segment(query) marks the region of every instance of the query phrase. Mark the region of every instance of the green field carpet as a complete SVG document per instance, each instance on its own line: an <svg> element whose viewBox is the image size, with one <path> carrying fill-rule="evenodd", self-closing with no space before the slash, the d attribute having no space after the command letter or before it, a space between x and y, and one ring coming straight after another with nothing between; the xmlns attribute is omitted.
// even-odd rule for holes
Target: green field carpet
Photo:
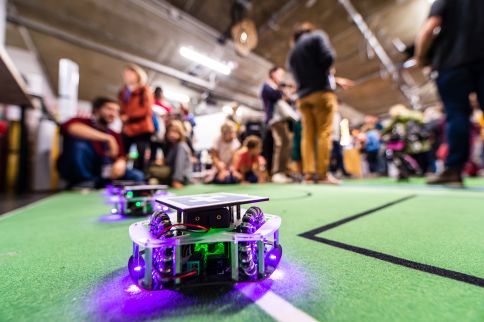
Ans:
<svg viewBox="0 0 484 322"><path fill-rule="evenodd" d="M254 286L261 295L272 294L290 306L319 321L484 321L484 250L484 189L484 180L467 180L468 190L452 190L428 188L418 179L399 185L389 178L361 181L349 181L339 187L308 185L192 186L174 193L191 194L223 191L268 196L271 200L260 205L265 212L282 216L281 239L284 251L280 268L272 278ZM127 228L138 218L114 222L100 221L110 211L100 192L64 192L0 217L0 321L115 321L154 320L205 321L272 321L274 316L270 311L284 309L279 307L261 307L254 298L236 288L203 288L180 292L170 291L153 292L141 291L132 285L125 266L132 250ZM340 220L355 215L361 215L345 223Z"/></svg>

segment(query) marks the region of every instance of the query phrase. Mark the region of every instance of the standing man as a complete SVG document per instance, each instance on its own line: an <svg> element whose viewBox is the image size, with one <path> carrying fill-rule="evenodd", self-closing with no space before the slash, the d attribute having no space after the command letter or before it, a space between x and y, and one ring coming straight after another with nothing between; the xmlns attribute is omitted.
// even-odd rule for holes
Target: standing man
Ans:
<svg viewBox="0 0 484 322"><path fill-rule="evenodd" d="M416 41L416 58L421 66L426 65L428 57L433 69L439 73L436 82L446 113L446 135L449 147L449 152L445 164L445 170L439 175L428 180L428 184L463 185L462 172L470 154L470 118L472 110L469 99L471 93L476 92L481 106L484 106L484 0L436 0L431 7L430 14Z"/></svg>
<svg viewBox="0 0 484 322"><path fill-rule="evenodd" d="M290 172L289 165L291 154L292 137L289 128L288 121L285 119L276 119L274 116L278 101L286 98L285 97L280 87L285 75L284 69L280 67L274 67L269 70L269 77L263 84L261 92L261 97L265 112L265 120L271 131L273 139L272 168L271 166L272 181L276 183L288 183L293 181L287 176Z"/></svg>
<svg viewBox="0 0 484 322"><path fill-rule="evenodd" d="M293 36L294 46L289 55L289 66L298 86L298 99L297 104L302 116L302 142L301 146L303 170L306 180L314 180L322 183L335 184L340 184L328 171L329 166L332 140L332 126L334 115L337 110L337 99L331 82L334 78L331 71L335 58L335 52L326 33L316 29L314 25L308 22L298 24L295 28Z"/></svg>

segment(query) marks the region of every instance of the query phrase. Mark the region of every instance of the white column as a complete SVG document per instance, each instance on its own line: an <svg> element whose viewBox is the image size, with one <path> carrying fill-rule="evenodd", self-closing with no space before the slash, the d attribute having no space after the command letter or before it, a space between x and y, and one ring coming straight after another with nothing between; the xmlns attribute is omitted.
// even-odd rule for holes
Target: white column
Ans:
<svg viewBox="0 0 484 322"><path fill-rule="evenodd" d="M7 0L0 0L0 47L4 47L5 45L5 40L6 22L6 8Z"/></svg>

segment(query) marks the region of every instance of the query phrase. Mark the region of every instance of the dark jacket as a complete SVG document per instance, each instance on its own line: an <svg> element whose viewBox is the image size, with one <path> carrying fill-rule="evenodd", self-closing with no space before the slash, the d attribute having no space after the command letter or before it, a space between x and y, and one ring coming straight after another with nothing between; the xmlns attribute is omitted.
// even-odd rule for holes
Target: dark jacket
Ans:
<svg viewBox="0 0 484 322"><path fill-rule="evenodd" d="M436 0L433 4L430 13L430 17L442 17L442 23L441 30L435 41L431 52L433 68L437 70L443 70L484 62L484 1L480 0Z"/></svg>
<svg viewBox="0 0 484 322"><path fill-rule="evenodd" d="M298 85L298 91L299 99L318 91L333 91L329 78L331 66L333 65L336 56L328 37L323 31L318 30L303 35L299 38L289 55L288 61L289 69L292 73Z"/></svg>
<svg viewBox="0 0 484 322"><path fill-rule="evenodd" d="M275 105L283 96L282 92L278 89L275 89L272 87L266 82L265 81L262 87L260 96L263 102L264 109L265 113L265 122L268 123L272 118L274 113L274 109Z"/></svg>

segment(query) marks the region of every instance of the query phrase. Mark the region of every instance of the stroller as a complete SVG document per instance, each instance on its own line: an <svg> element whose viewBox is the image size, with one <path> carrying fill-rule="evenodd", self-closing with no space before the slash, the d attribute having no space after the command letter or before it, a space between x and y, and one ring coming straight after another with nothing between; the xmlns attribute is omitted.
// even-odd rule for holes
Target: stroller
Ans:
<svg viewBox="0 0 484 322"><path fill-rule="evenodd" d="M410 176L419 176L423 174L423 172L418 163L411 155L412 152L421 150L425 140L428 140L428 137L416 121L410 120L405 123L395 122L386 132L389 133L383 136L385 145L385 157L390 168L393 166L397 173L395 176L398 181L407 181Z"/></svg>

